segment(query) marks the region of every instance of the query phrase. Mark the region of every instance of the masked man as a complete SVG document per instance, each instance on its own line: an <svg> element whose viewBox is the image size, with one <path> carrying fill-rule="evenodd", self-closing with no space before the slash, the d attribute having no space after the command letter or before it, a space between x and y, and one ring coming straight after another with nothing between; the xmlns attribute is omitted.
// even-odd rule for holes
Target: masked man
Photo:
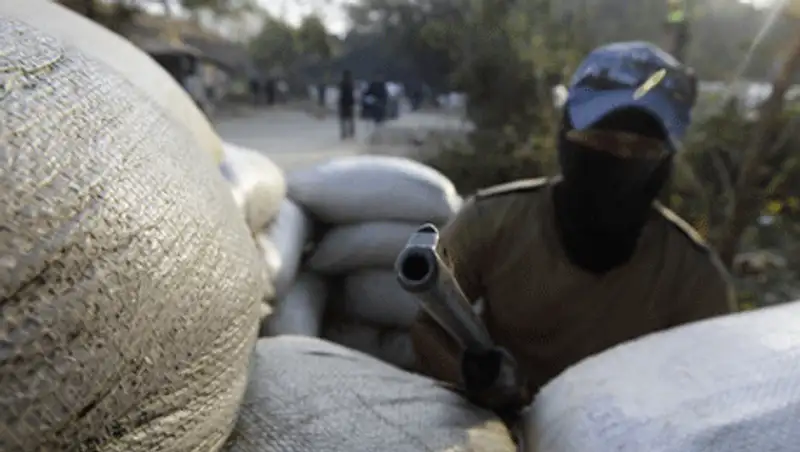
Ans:
<svg viewBox="0 0 800 452"><path fill-rule="evenodd" d="M558 146L561 177L550 179L519 181L478 192L442 232L439 250L469 300L483 300L482 317L499 348L490 357L465 354L424 311L411 329L420 372L460 387L475 403L497 411L515 410L528 403L539 388L570 366L587 357L634 338L671 327L732 312L735 303L727 274L715 255L693 229L655 200L669 178L674 156L685 133L696 96L696 81L690 71L663 50L642 41L611 44L594 50L579 67L570 84ZM468 368L491 374L503 351L517 361L527 383L515 397L495 397L492 386L464 371Z"/></svg>

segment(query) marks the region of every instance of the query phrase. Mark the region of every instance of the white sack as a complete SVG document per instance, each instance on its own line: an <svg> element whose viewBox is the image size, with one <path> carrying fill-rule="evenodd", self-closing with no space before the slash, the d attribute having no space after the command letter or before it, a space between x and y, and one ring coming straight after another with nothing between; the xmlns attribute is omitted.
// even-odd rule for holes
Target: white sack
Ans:
<svg viewBox="0 0 800 452"><path fill-rule="evenodd" d="M415 161L399 157L362 155L337 158L316 166L291 173L288 177L288 195L309 210L312 215L325 222L332 224L345 224L372 221L394 221L446 223L460 205L461 201L451 181L434 169Z"/></svg>
<svg viewBox="0 0 800 452"><path fill-rule="evenodd" d="M334 321L327 323L323 333L324 338L333 342L351 349L356 350L377 358L380 353L379 329L375 326L351 321Z"/></svg>
<svg viewBox="0 0 800 452"><path fill-rule="evenodd" d="M796 452L800 443L800 331L800 301L789 304L710 320L651 335L617 347L578 364L543 388L529 414L526 435L530 452L605 452L609 451L656 452Z"/></svg>
<svg viewBox="0 0 800 452"><path fill-rule="evenodd" d="M296 278L305 247L310 237L312 229L311 221L302 209L290 200L284 199L275 222L266 230L257 235L257 239L264 251L275 289L275 297L279 299L286 295Z"/></svg>
<svg viewBox="0 0 800 452"><path fill-rule="evenodd" d="M227 446L227 452L282 452L286 451L311 452L407 452L436 451L515 452L516 448L501 421L488 412L472 406L461 397L428 378L406 372L357 352L317 339L293 336L259 339L247 391L236 428Z"/></svg>
<svg viewBox="0 0 800 452"><path fill-rule="evenodd" d="M393 329L395 330L382 331L379 341L380 345L380 349L378 357L382 360L404 369L409 369L413 368L416 360L411 337L409 331L405 330Z"/></svg>
<svg viewBox="0 0 800 452"><path fill-rule="evenodd" d="M223 144L224 152L223 174L229 179L235 201L242 211L251 230L258 231L269 225L277 216L286 195L286 182L282 170L267 157L254 150L243 148L227 142Z"/></svg>
<svg viewBox="0 0 800 452"><path fill-rule="evenodd" d="M382 327L378 325L364 323L356 321L336 321L328 323L322 337L333 342L369 355L404 369L411 369L415 361L415 356L411 340L410 333L406 330Z"/></svg>
<svg viewBox="0 0 800 452"><path fill-rule="evenodd" d="M368 269L355 272L344 278L344 293L342 299L342 309L347 315L359 319L388 326L409 327L413 322L419 309L416 298L402 289L397 281L395 271L378 269Z"/></svg>
<svg viewBox="0 0 800 452"><path fill-rule="evenodd" d="M271 241L268 234L263 232L255 236L255 242L259 251L261 252L262 261L267 271L267 277L269 281L273 280L276 274L280 272L282 264L282 259L278 249ZM276 298L276 293L274 289L270 294L270 298L263 300L263 301L272 303Z"/></svg>
<svg viewBox="0 0 800 452"><path fill-rule="evenodd" d="M205 140L214 136L206 123L179 117L175 108L196 118L200 113L184 105L184 95L154 61L111 32L49 1L0 1L0 45L5 86L0 104L0 283L0 450L17 452L40 451L151 452L218 451L233 428L246 384L246 376L259 322L259 300L269 291L267 275L246 225L239 215Z"/></svg>
<svg viewBox="0 0 800 452"><path fill-rule="evenodd" d="M334 228L326 233L308 260L308 267L313 271L325 274L342 274L369 267L386 268L393 268L396 258L405 246L409 238L421 225L417 223L379 222L368 222L341 226Z"/></svg>
<svg viewBox="0 0 800 452"><path fill-rule="evenodd" d="M327 281L315 274L306 272L300 274L286 295L277 299L273 314L266 321L265 335L273 336L282 335L298 335L316 337L321 336L321 328L328 292Z"/></svg>

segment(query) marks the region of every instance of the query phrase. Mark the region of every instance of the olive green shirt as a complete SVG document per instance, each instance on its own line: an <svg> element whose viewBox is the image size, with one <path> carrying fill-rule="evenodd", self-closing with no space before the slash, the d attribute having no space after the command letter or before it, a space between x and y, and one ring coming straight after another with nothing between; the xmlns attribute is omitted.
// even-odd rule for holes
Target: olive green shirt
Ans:
<svg viewBox="0 0 800 452"><path fill-rule="evenodd" d="M482 316L495 342L509 350L527 373L531 394L568 367L587 357L634 338L685 323L732 312L735 304L727 273L714 254L691 228L665 207L655 203L630 261L601 276L587 272L571 264L562 248L555 225L552 182L542 179L516 182L482 191L468 202L450 224L442 230L439 251L444 261L448 264L469 300L483 299L484 305ZM420 372L446 382L460 384L459 362L460 350L427 314L422 311L411 330Z"/></svg>

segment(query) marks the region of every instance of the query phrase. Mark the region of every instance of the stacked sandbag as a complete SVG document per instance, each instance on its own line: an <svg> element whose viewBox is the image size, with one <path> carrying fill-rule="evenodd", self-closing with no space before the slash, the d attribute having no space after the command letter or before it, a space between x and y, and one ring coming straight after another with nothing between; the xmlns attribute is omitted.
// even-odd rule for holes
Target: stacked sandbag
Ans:
<svg viewBox="0 0 800 452"><path fill-rule="evenodd" d="M152 60L116 35L50 1L0 1L0 38L4 84L0 104L0 284L0 451L32 451L171 452L220 450L232 429L243 397L258 323L258 303L270 289L261 258L212 156L214 133L176 82Z"/></svg>
<svg viewBox="0 0 800 452"><path fill-rule="evenodd" d="M281 203L277 216L271 225L256 234L256 239L263 253L265 261L270 272L272 282L275 288L275 298L280 299L286 296L295 282L306 247L310 240L313 229L312 221L301 207L289 199L284 199Z"/></svg>
<svg viewBox="0 0 800 452"><path fill-rule="evenodd" d="M225 452L306 451L349 452L403 452L438 451L515 452L516 448L505 425L491 413L475 407L460 396L430 379L403 371L373 358L320 339L290 336L259 339L252 367L248 388L236 427Z"/></svg>
<svg viewBox="0 0 800 452"><path fill-rule="evenodd" d="M255 150L244 148L225 142L223 146L223 160L220 165L221 172L230 183L235 202L245 217L247 223L252 231L260 231L270 225L278 215L286 195L286 183L284 175L281 169L267 157Z"/></svg>
<svg viewBox="0 0 800 452"><path fill-rule="evenodd" d="M273 306L275 298L283 295L294 276L300 258L296 243L300 240L294 230L304 237L305 232L302 213L285 199L286 191L286 182L282 170L267 157L255 150L243 148L224 141L223 146L222 160L219 165L220 172L228 182L235 203L242 217L247 224L267 266L270 281L274 290L262 301L260 315L262 322L274 312Z"/></svg>
<svg viewBox="0 0 800 452"><path fill-rule="evenodd" d="M319 337L322 331L323 321L328 295L328 284L326 280L318 275L308 272L304 272L298 276L285 295L276 299L273 314L265 321L260 336L296 335L312 337Z"/></svg>
<svg viewBox="0 0 800 452"><path fill-rule="evenodd" d="M425 222L443 226L459 207L461 200L451 182L436 170L409 159L384 156L351 156L337 159L288 175L288 196L304 207L326 230L306 262L306 270L333 280L338 288L331 300L325 337L403 367L411 365L414 358L407 330L417 313L417 303L414 297L404 292L397 283L393 267L396 258L414 231Z"/></svg>
<svg viewBox="0 0 800 452"><path fill-rule="evenodd" d="M575 365L542 389L526 416L527 451L573 452L638 451L669 452L795 452L800 444L800 432L797 428L800 417L800 301L788 304L699 322L648 336L619 346Z"/></svg>

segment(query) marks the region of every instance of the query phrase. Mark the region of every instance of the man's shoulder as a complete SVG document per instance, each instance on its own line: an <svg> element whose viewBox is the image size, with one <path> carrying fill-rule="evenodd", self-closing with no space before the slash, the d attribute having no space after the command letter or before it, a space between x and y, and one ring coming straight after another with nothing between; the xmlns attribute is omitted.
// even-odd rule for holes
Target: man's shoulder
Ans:
<svg viewBox="0 0 800 452"><path fill-rule="evenodd" d="M546 178L536 178L534 179L523 179L494 186L480 190L475 195L476 201L486 201L493 200L520 194L540 193L544 193L546 188L550 185L550 179Z"/></svg>
<svg viewBox="0 0 800 452"><path fill-rule="evenodd" d="M693 227L671 210L660 204L656 204L654 207L669 231L679 236L693 249L698 252L704 254L712 255L713 251L708 243Z"/></svg>
<svg viewBox="0 0 800 452"><path fill-rule="evenodd" d="M662 205L655 206L669 231L677 240L679 250L673 249L669 252L677 252L679 257L675 264L680 268L681 280L693 289L687 292L692 309L704 310L703 304L712 308L713 315L736 311L736 298L732 276L723 263L714 249L702 238L698 232L676 214ZM710 296L698 299L696 290ZM681 247L680 242L686 245Z"/></svg>

